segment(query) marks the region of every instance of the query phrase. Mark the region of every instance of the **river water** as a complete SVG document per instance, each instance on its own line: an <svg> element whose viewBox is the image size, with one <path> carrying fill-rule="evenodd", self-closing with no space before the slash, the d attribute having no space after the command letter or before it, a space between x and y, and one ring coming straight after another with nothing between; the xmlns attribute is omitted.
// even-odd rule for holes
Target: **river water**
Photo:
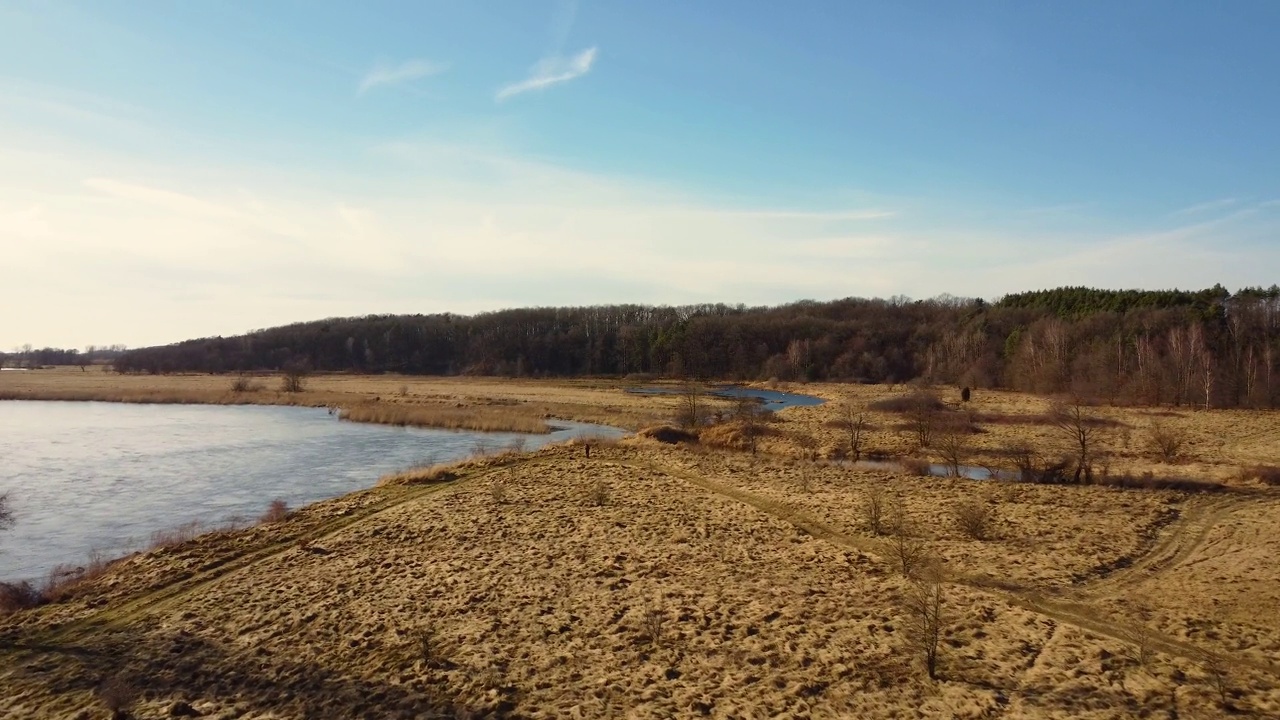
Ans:
<svg viewBox="0 0 1280 720"><path fill-rule="evenodd" d="M44 578L56 564L83 565L92 551L113 558L144 546L154 532L193 522L211 526L258 518L277 497L293 508L372 486L380 476L412 466L459 459L475 453L480 442L492 449L521 443L528 449L582 435L621 436L615 428L554 420L559 430L549 435L465 432L397 427L339 421L324 409L260 406L149 405L83 402L4 401L0 403L0 494L7 493L15 523L0 534L0 581Z"/></svg>

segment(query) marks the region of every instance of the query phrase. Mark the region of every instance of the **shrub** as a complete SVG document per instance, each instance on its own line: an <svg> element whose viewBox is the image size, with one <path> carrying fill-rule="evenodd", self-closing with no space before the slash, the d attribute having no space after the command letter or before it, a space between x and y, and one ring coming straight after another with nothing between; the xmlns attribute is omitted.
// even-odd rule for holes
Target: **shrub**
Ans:
<svg viewBox="0 0 1280 720"><path fill-rule="evenodd" d="M192 521L175 527L156 531L151 534L150 549L159 549L185 543L195 538L203 532L203 525L198 521Z"/></svg>
<svg viewBox="0 0 1280 720"><path fill-rule="evenodd" d="M669 425L663 425L643 429L637 432L637 437L648 438L666 444L697 443L699 438L697 434Z"/></svg>
<svg viewBox="0 0 1280 720"><path fill-rule="evenodd" d="M260 522L267 523L271 523L280 521L286 518L290 512L287 504L282 498L275 498L269 505L267 510L260 518Z"/></svg>
<svg viewBox="0 0 1280 720"><path fill-rule="evenodd" d="M233 379L230 388L231 392L236 393L240 393L255 392L259 390L260 386L252 381L250 377L242 375Z"/></svg>
<svg viewBox="0 0 1280 720"><path fill-rule="evenodd" d="M869 403L868 408L872 410L904 414L923 411L943 411L946 406L936 395L926 392L914 392L910 394L883 399Z"/></svg>
<svg viewBox="0 0 1280 720"><path fill-rule="evenodd" d="M885 533L885 518L886 502L884 494L879 489L873 489L868 495L864 505L864 514L869 532L874 535L878 536Z"/></svg>
<svg viewBox="0 0 1280 720"><path fill-rule="evenodd" d="M122 676L117 676L106 680L99 685L95 692L98 698L105 708L112 713L113 720L123 720L130 717L130 711L141 695L137 686Z"/></svg>
<svg viewBox="0 0 1280 720"><path fill-rule="evenodd" d="M928 557L927 548L922 539L911 536L912 528L906 513L900 504L894 508L893 528L894 532L891 548L892 554L901 572L905 577L914 578L924 567Z"/></svg>
<svg viewBox="0 0 1280 720"><path fill-rule="evenodd" d="M1271 486L1280 485L1280 467L1267 465L1258 465L1250 467L1244 468L1240 471L1240 477L1244 480L1255 480Z"/></svg>
<svg viewBox="0 0 1280 720"><path fill-rule="evenodd" d="M645 612L640 621L642 639L649 644L657 646L661 644L665 633L666 616L660 609L652 608Z"/></svg>
<svg viewBox="0 0 1280 720"><path fill-rule="evenodd" d="M995 511L989 503L973 500L961 502L955 509L955 518L962 533L971 539L981 541L989 538L995 521Z"/></svg>
<svg viewBox="0 0 1280 720"><path fill-rule="evenodd" d="M38 606L44 603L45 599L39 591L27 581L12 583L0 583L0 614L9 614Z"/></svg>
<svg viewBox="0 0 1280 720"><path fill-rule="evenodd" d="M596 506L603 506L608 504L610 497L610 489L607 483L598 479L592 485L588 492L587 500L589 505Z"/></svg>
<svg viewBox="0 0 1280 720"><path fill-rule="evenodd" d="M1182 449L1186 442L1186 435L1182 430L1156 421L1147 428L1147 443L1148 451L1156 457L1166 462L1174 462L1180 457Z"/></svg>
<svg viewBox="0 0 1280 720"><path fill-rule="evenodd" d="M503 504L507 501L508 495L508 487L505 481L500 479L495 479L490 485L490 494L495 503L499 504Z"/></svg>
<svg viewBox="0 0 1280 720"><path fill-rule="evenodd" d="M905 600L907 616L907 640L924 661L927 673L930 679L937 679L938 654L943 624L942 599L942 586L935 574L930 573L925 577L914 580L907 590Z"/></svg>

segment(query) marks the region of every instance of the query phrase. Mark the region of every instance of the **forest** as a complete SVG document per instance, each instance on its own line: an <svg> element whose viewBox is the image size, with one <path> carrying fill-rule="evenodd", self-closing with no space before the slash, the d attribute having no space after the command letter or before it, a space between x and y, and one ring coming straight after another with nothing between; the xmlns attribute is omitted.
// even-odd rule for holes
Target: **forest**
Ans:
<svg viewBox="0 0 1280 720"><path fill-rule="evenodd" d="M1213 407L1274 407L1280 398L1276 361L1280 344L1280 287L1242 289L1232 293L1220 286L1198 291L1106 290L1072 287L1008 295L995 302L945 296L927 300L851 298L827 302L804 301L772 307L715 304L668 307L634 305L514 309L478 314L386 315L327 319L253 331L241 336L205 338L126 352L115 360L115 370L126 373L241 373L296 368L324 372L491 375L524 377L653 376L740 381L766 380L901 383L918 380L981 387L1002 387L1046 394L1067 393L1097 401Z"/></svg>

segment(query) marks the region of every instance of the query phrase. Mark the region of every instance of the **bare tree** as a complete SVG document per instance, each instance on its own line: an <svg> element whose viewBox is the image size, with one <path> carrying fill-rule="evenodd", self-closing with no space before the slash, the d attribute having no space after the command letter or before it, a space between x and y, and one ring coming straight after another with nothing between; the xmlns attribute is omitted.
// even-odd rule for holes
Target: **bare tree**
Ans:
<svg viewBox="0 0 1280 720"><path fill-rule="evenodd" d="M1199 369L1204 398L1204 404L1205 410L1209 410L1211 407L1216 366L1216 361L1213 352L1206 346L1202 346L1199 353Z"/></svg>
<svg viewBox="0 0 1280 720"><path fill-rule="evenodd" d="M882 535L885 531L885 520L886 500L883 492L878 489L872 489L868 495L864 505L864 513L869 531L874 535Z"/></svg>
<svg viewBox="0 0 1280 720"><path fill-rule="evenodd" d="M907 637L914 650L919 653L924 661L929 678L936 679L940 641L943 623L942 584L935 567L921 577L913 579L906 591L905 600L907 615Z"/></svg>
<svg viewBox="0 0 1280 720"><path fill-rule="evenodd" d="M906 414L909 428L914 435L918 448L930 447L937 422L937 412L935 408L936 399L933 395L926 393L916 393L910 398Z"/></svg>
<svg viewBox="0 0 1280 720"><path fill-rule="evenodd" d="M705 411L703 407L702 397L704 393L703 389L696 383L688 382L681 387L679 407L677 414L677 421L681 426L692 429L697 427L703 422Z"/></svg>
<svg viewBox="0 0 1280 720"><path fill-rule="evenodd" d="M855 462L860 460L862 442L864 434L868 428L868 421L866 415L851 401L845 401L840 408L841 415L838 421L839 426L848 433L850 459Z"/></svg>
<svg viewBox="0 0 1280 720"><path fill-rule="evenodd" d="M283 368L283 374L281 388L284 392L295 393L304 391L305 379L308 374L308 368L305 363L299 362L289 362Z"/></svg>
<svg viewBox="0 0 1280 720"><path fill-rule="evenodd" d="M1103 432L1103 426L1099 419L1090 414L1078 398L1069 402L1056 402L1049 412L1050 421L1070 441L1075 462L1074 483L1093 482L1093 465L1097 451L1096 447Z"/></svg>
<svg viewBox="0 0 1280 720"><path fill-rule="evenodd" d="M904 506L899 502L894 505L892 522L894 534L891 543L891 551L898 565L901 572L905 577L914 578L925 563L927 556L927 548L922 540L912 535L913 528Z"/></svg>
<svg viewBox="0 0 1280 720"><path fill-rule="evenodd" d="M954 477L960 477L960 468L967 459L971 451L970 441L967 433L964 428L952 426L941 434L935 444L937 450L940 454L949 476Z"/></svg>
<svg viewBox="0 0 1280 720"><path fill-rule="evenodd" d="M760 414L762 412L759 402L753 397L744 394L736 397L734 404L734 418L740 423L743 435L748 443L750 450L753 455L757 452L758 439L763 430Z"/></svg>

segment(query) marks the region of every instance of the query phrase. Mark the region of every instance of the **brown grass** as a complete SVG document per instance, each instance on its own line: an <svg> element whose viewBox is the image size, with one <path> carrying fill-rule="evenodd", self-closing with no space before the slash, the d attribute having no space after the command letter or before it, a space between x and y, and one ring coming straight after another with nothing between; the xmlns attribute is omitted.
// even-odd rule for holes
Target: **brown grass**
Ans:
<svg viewBox="0 0 1280 720"><path fill-rule="evenodd" d="M482 410L470 407L370 402L343 408L339 413L339 417L344 420L399 426L412 426L492 432L517 432L535 434L549 434L550 429L545 420L528 416L513 409L492 408Z"/></svg>

